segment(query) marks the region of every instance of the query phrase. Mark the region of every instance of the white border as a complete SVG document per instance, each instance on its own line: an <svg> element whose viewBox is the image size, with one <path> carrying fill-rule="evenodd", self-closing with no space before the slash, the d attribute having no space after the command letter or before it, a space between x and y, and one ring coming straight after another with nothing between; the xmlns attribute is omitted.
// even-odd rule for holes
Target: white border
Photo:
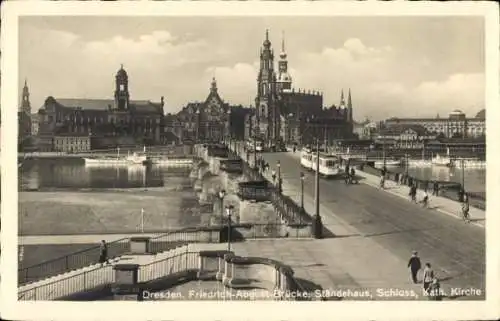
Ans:
<svg viewBox="0 0 500 321"><path fill-rule="evenodd" d="M495 319L500 316L499 277L500 268L498 251L499 237L498 228L500 224L496 209L500 209L500 174L496 156L500 156L499 131L499 21L498 7L492 2L455 2L451 3L409 2L205 2L72 2L23 1L23 2L2 2L1 52L2 90L1 166L2 188L1 279L1 307L2 318L44 320L94 319L145 320L159 319L180 320L240 320L303 320L340 318L344 320L365 319L404 320L410 315L411 319L431 319L448 320ZM486 232L487 244L487 300L483 302L324 302L301 303L281 302L143 302L139 304L132 302L17 302L17 187L16 147L18 91L18 16L23 15L104 15L112 16L221 16L258 16L262 15L283 16L408 16L477 15L486 17L486 65L487 153L488 166L487 187L487 204L488 212Z"/></svg>

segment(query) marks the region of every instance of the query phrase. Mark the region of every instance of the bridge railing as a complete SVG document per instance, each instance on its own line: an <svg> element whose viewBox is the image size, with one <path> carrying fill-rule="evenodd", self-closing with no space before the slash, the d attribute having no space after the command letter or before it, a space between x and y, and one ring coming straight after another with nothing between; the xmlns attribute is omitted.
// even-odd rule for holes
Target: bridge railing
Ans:
<svg viewBox="0 0 500 321"><path fill-rule="evenodd" d="M100 252L100 244L80 251L75 252L46 261L39 263L35 265L18 269L18 280L19 284L25 284L33 282L53 276L73 270L74 270L98 263ZM120 238L122 239L107 243L108 251L108 258L111 259L122 255L129 250L129 238Z"/></svg>
<svg viewBox="0 0 500 321"><path fill-rule="evenodd" d="M80 292L88 291L96 288L100 286L104 286L114 282L114 273L112 265L106 265L108 266L98 267L86 271L44 284L43 284L24 290L18 292L18 300L53 300Z"/></svg>

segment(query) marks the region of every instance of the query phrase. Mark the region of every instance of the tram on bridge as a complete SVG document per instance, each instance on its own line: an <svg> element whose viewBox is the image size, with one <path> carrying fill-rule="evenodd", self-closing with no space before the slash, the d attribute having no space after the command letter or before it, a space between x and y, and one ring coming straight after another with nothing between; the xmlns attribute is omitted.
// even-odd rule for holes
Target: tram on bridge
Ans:
<svg viewBox="0 0 500 321"><path fill-rule="evenodd" d="M340 160L337 156L320 153L319 156L319 174L324 177L329 178L337 176L343 173L341 167ZM306 169L314 172L318 171L317 164L317 154L309 150L305 149L301 151L300 163L302 167Z"/></svg>

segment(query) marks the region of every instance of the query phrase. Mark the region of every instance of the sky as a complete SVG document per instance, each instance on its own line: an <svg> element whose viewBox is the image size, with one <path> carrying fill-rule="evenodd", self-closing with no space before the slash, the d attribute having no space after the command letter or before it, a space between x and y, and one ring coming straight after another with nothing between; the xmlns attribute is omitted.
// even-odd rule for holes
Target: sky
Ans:
<svg viewBox="0 0 500 321"><path fill-rule="evenodd" d="M131 99L159 101L161 96L165 97L165 113L176 113L189 102L202 101L207 97L212 77L216 78L220 94L225 101L231 104L254 105L260 49L267 29L274 49L276 64L284 35L293 87L323 92L323 105L339 104L341 90L351 89L355 120L380 120L392 117L425 117L444 116L458 108L471 117L485 106L484 20L480 17L383 17L282 17L122 17L34 16L19 18L19 94L27 78L31 96L32 111L36 112L48 96L59 98L113 98L114 76L122 63L128 74Z"/></svg>

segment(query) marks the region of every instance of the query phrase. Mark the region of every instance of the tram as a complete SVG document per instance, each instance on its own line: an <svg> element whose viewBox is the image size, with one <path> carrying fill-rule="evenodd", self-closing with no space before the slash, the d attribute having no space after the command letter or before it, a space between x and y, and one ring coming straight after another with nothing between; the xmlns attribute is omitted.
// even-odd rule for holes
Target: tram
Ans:
<svg viewBox="0 0 500 321"><path fill-rule="evenodd" d="M319 174L324 177L335 177L343 172L340 165L340 161L337 156L324 154L319 154ZM312 155L312 170L315 171L317 170L316 161L316 155Z"/></svg>
<svg viewBox="0 0 500 321"><path fill-rule="evenodd" d="M343 173L340 164L340 160L337 156L324 154L322 152L319 156L319 174L324 177L333 177ZM317 165L316 167L317 159L317 154L306 151L303 151L301 155L301 163L302 167L312 171L317 171Z"/></svg>
<svg viewBox="0 0 500 321"><path fill-rule="evenodd" d="M308 170L312 170L312 165L313 167L312 160L312 156L313 156L310 150L306 149L303 149L301 152L300 162L301 166L307 169Z"/></svg>

